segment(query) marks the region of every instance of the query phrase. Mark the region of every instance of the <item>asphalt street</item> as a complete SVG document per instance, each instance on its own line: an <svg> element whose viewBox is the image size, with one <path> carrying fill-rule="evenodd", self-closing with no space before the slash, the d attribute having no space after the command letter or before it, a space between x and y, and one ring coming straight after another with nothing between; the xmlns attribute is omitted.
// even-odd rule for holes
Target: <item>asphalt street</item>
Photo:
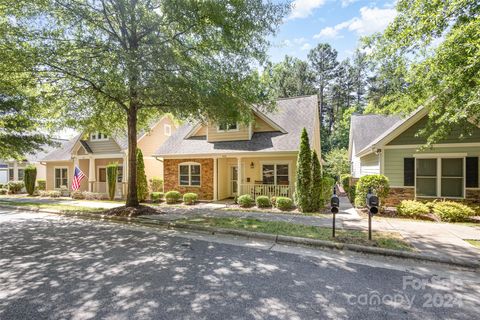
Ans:
<svg viewBox="0 0 480 320"><path fill-rule="evenodd" d="M0 319L423 319L478 319L480 312L480 282L478 274L438 265L415 265L382 258L282 246L258 242L179 232L92 220L85 220L38 213L16 212L1 209L0 214Z"/></svg>

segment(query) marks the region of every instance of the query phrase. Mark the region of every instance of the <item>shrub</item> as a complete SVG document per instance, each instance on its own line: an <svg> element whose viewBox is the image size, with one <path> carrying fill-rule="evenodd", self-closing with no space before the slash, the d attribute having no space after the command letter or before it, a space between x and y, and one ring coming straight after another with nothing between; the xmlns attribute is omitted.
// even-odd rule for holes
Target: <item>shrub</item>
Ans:
<svg viewBox="0 0 480 320"><path fill-rule="evenodd" d="M0 188L0 195L6 195L8 192L8 190L4 188Z"/></svg>
<svg viewBox="0 0 480 320"><path fill-rule="evenodd" d="M293 200L287 197L277 197L276 200L276 207L281 210L283 211L292 209L293 205Z"/></svg>
<svg viewBox="0 0 480 320"><path fill-rule="evenodd" d="M15 194L20 192L24 187L24 182L22 181L11 181L7 183L9 184L8 185L9 193L11 194Z"/></svg>
<svg viewBox="0 0 480 320"><path fill-rule="evenodd" d="M310 210L313 212L318 212L323 205L325 199L322 195L322 183L321 166L317 154L315 150L313 150L312 155L312 162L311 160L312 168L311 184L310 193Z"/></svg>
<svg viewBox="0 0 480 320"><path fill-rule="evenodd" d="M46 180L44 179L39 179L37 180L38 190L41 191L45 191L46 189Z"/></svg>
<svg viewBox="0 0 480 320"><path fill-rule="evenodd" d="M147 198L148 194L148 184L145 172L145 167L144 163L143 156L141 149L137 149L137 169L136 167L137 173L137 194L139 202L142 202Z"/></svg>
<svg viewBox="0 0 480 320"><path fill-rule="evenodd" d="M70 196L70 192L68 188L69 187L63 186L59 189L55 189L58 191L60 191L62 197L66 197Z"/></svg>
<svg viewBox="0 0 480 320"><path fill-rule="evenodd" d="M169 204L173 204L179 201L181 197L181 193L173 190L174 191L170 191L165 194L165 198L167 203Z"/></svg>
<svg viewBox="0 0 480 320"><path fill-rule="evenodd" d="M109 199L108 195L104 193L86 192L84 192L84 196L86 200L105 200Z"/></svg>
<svg viewBox="0 0 480 320"><path fill-rule="evenodd" d="M163 192L153 192L150 194L150 198L153 203L157 203L161 202L162 198L163 200L164 194Z"/></svg>
<svg viewBox="0 0 480 320"><path fill-rule="evenodd" d="M251 195L249 194L246 194L239 196L237 200L240 207L249 207L253 206L254 202L254 201Z"/></svg>
<svg viewBox="0 0 480 320"><path fill-rule="evenodd" d="M387 177L379 174L371 175L364 176L360 178L356 185L355 205L359 207L364 207L366 204L366 196L370 188L372 189L372 192L376 194L380 201L380 205L383 203L389 192L389 182Z"/></svg>
<svg viewBox="0 0 480 320"><path fill-rule="evenodd" d="M340 182L343 188L346 192L348 192L350 187L350 181L351 175L349 174L342 174L340 177Z"/></svg>
<svg viewBox="0 0 480 320"><path fill-rule="evenodd" d="M302 131L301 138L300 147L297 160L297 173L295 187L295 201L297 205L302 212L306 212L310 211L311 203L311 188L312 166L311 162L312 158L309 140L307 132L304 127Z"/></svg>
<svg viewBox="0 0 480 320"><path fill-rule="evenodd" d="M324 204L326 202L324 201L329 201L333 193L333 187L335 186L335 182L334 178L328 176L324 176L322 179L322 199Z"/></svg>
<svg viewBox="0 0 480 320"><path fill-rule="evenodd" d="M183 196L183 202L188 205L192 205L195 204L198 199L198 195L195 193L185 193Z"/></svg>
<svg viewBox="0 0 480 320"><path fill-rule="evenodd" d="M160 178L158 177L154 177L149 180L150 184L150 188L152 192L163 192L163 180Z"/></svg>
<svg viewBox="0 0 480 320"><path fill-rule="evenodd" d="M109 200L114 200L116 191L116 186L118 174L118 164L116 163L111 163L109 164L108 164L106 169L107 173L107 177L108 191Z"/></svg>
<svg viewBox="0 0 480 320"><path fill-rule="evenodd" d="M436 202L433 208L433 212L440 217L442 221L448 221L452 222L461 221L467 220L467 218L475 214L474 210L463 204L457 202L449 201L443 202Z"/></svg>
<svg viewBox="0 0 480 320"><path fill-rule="evenodd" d="M256 203L257 207L262 208L272 207L271 206L271 202L268 196L258 196L256 199Z"/></svg>
<svg viewBox="0 0 480 320"><path fill-rule="evenodd" d="M421 202L413 200L403 200L397 208L398 215L402 215L412 217L416 217L422 215L424 215L430 213L430 211L429 207L425 204Z"/></svg>
<svg viewBox="0 0 480 320"><path fill-rule="evenodd" d="M61 192L57 190L52 190L50 191L39 191L39 195L42 197L47 197L56 198L61 197Z"/></svg>
<svg viewBox="0 0 480 320"><path fill-rule="evenodd" d="M28 165L24 170L24 182L26 190L29 195L33 195L35 190L36 179L37 173L37 168L33 165Z"/></svg>
<svg viewBox="0 0 480 320"><path fill-rule="evenodd" d="M72 199L80 200L85 199L85 195L84 192L80 191L73 191L70 196L71 196Z"/></svg>
<svg viewBox="0 0 480 320"><path fill-rule="evenodd" d="M270 199L271 204L274 208L276 205L276 198L277 198L276 196L272 196Z"/></svg>
<svg viewBox="0 0 480 320"><path fill-rule="evenodd" d="M355 198L356 190L356 185L353 185L349 187L348 192L348 197L350 201L350 202L354 202Z"/></svg>

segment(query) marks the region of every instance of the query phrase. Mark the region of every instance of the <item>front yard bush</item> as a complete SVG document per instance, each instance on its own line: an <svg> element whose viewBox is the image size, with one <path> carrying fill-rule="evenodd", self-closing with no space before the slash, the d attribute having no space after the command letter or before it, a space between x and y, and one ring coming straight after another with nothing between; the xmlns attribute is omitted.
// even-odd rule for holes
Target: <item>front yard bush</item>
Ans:
<svg viewBox="0 0 480 320"><path fill-rule="evenodd" d="M266 208L271 207L271 202L268 196L258 196L256 199L256 203L257 207L262 208Z"/></svg>
<svg viewBox="0 0 480 320"><path fill-rule="evenodd" d="M9 184L8 185L9 193L12 194L16 194L20 192L24 187L24 182L22 181L11 181L7 183Z"/></svg>
<svg viewBox="0 0 480 320"><path fill-rule="evenodd" d="M349 174L342 174L340 177L340 182L344 190L347 192L350 187L350 184L349 186L351 175Z"/></svg>
<svg viewBox="0 0 480 320"><path fill-rule="evenodd" d="M195 193L185 193L183 196L183 200L184 204L188 205L192 205L196 203L198 199L198 195Z"/></svg>
<svg viewBox="0 0 480 320"><path fill-rule="evenodd" d="M162 192L153 192L150 194L150 198L153 203L157 203L161 202L164 196L164 193Z"/></svg>
<svg viewBox="0 0 480 320"><path fill-rule="evenodd" d="M355 206L360 207L364 207L366 204L366 195L371 187L373 193L377 195L379 199L381 206L387 196L388 196L390 188L389 185L389 181L387 177L379 174L371 175L364 176L360 178L356 185Z"/></svg>
<svg viewBox="0 0 480 320"><path fill-rule="evenodd" d="M150 188L152 192L163 192L163 181L161 178L157 177L154 177L149 180L150 184Z"/></svg>
<svg viewBox="0 0 480 320"><path fill-rule="evenodd" d="M283 211L290 210L293 208L293 200L287 197L277 197L276 200L276 207L281 210Z"/></svg>
<svg viewBox="0 0 480 320"><path fill-rule="evenodd" d="M413 200L403 200L397 208L397 212L399 215L411 217L417 217L421 215L425 215L430 213L430 211L429 207L425 204L421 202Z"/></svg>
<svg viewBox="0 0 480 320"><path fill-rule="evenodd" d="M244 208L253 206L254 202L254 200L250 194L246 194L239 196L237 200L240 207L244 207Z"/></svg>
<svg viewBox="0 0 480 320"><path fill-rule="evenodd" d="M181 198L181 193L177 191L173 190L172 191L168 191L165 195L166 202L169 204L173 204L178 202Z"/></svg>
<svg viewBox="0 0 480 320"><path fill-rule="evenodd" d="M46 189L46 180L44 179L38 179L37 182L38 190L41 191L45 191Z"/></svg>
<svg viewBox="0 0 480 320"><path fill-rule="evenodd" d="M28 165L24 170L24 182L27 192L30 196L34 195L35 189L36 180L37 172L37 168L33 165Z"/></svg>
<svg viewBox="0 0 480 320"><path fill-rule="evenodd" d="M443 221L453 222L464 221L468 219L468 217L472 216L476 213L474 210L463 204L457 202L449 201L443 202L436 202L433 208L433 212Z"/></svg>
<svg viewBox="0 0 480 320"><path fill-rule="evenodd" d="M0 188L0 195L6 195L8 192L8 190L4 188Z"/></svg>
<svg viewBox="0 0 480 320"><path fill-rule="evenodd" d="M109 163L106 168L107 178L108 192L109 200L114 200L116 191L116 187L118 172L118 163Z"/></svg>
<svg viewBox="0 0 480 320"><path fill-rule="evenodd" d="M85 199L88 200L108 200L109 198L107 194L105 193L88 192L84 192Z"/></svg>
<svg viewBox="0 0 480 320"><path fill-rule="evenodd" d="M81 191L73 191L70 196L71 196L72 199L81 200L85 199L85 193Z"/></svg>
<svg viewBox="0 0 480 320"><path fill-rule="evenodd" d="M52 190L50 191L39 191L40 198L41 197L45 197L58 198L62 195L60 191L56 190Z"/></svg>
<svg viewBox="0 0 480 320"><path fill-rule="evenodd" d="M275 207L276 205L276 199L277 197L275 196L273 196L270 198L271 206Z"/></svg>

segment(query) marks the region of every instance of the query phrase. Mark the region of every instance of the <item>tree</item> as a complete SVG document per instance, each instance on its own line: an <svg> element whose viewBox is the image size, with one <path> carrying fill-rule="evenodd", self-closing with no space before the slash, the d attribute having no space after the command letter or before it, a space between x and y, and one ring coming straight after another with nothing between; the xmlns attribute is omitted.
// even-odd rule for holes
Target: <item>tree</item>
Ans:
<svg viewBox="0 0 480 320"><path fill-rule="evenodd" d="M401 75L405 81L392 88L396 90L385 90L378 107L391 112L408 112L422 105L429 110L429 122L426 129L422 134L426 136L429 145L447 136L455 128L464 129L464 135L468 135L470 129L469 121L480 125L480 101L478 93L480 89L480 25L479 13L480 7L478 0L444 1L410 0L399 0L395 6L398 14L394 20L381 35L376 35L368 39L367 43L373 50L372 54L379 69L389 71L383 74L389 84L396 84L394 75Z"/></svg>
<svg viewBox="0 0 480 320"><path fill-rule="evenodd" d="M314 149L312 153L311 168L312 175L311 180L311 210L314 212L318 212L321 208L323 204L325 199L323 199L322 190L322 180L321 167L318 156Z"/></svg>
<svg viewBox="0 0 480 320"><path fill-rule="evenodd" d="M350 172L350 163L348 157L348 153L346 149L332 149L325 157L325 164L324 169L326 174L333 177L339 179L341 175Z"/></svg>
<svg viewBox="0 0 480 320"><path fill-rule="evenodd" d="M33 195L35 191L36 178L37 174L37 170L35 166L33 165L28 165L24 170L24 182L26 190L29 195Z"/></svg>
<svg viewBox="0 0 480 320"><path fill-rule="evenodd" d="M10 38L13 42L27 43L36 49L37 67L31 75L46 88L45 96L53 96L61 102L55 112L70 124L75 124L85 129L101 128L112 133L119 128L128 136L128 182L127 207L138 207L136 157L138 127L146 125L151 118L168 112L179 118L208 119L212 121L247 121L252 117L251 106L255 104L262 108L272 109L271 96L265 93L255 69L265 61L269 35L274 33L288 10L288 5L256 0L186 1L162 0L47 0L39 1L19 0L5 8L12 17L9 27L12 31Z"/></svg>
<svg viewBox="0 0 480 320"><path fill-rule="evenodd" d="M110 200L114 200L116 191L116 186L118 174L118 163L111 163L106 167L107 172L108 190L109 198Z"/></svg>
<svg viewBox="0 0 480 320"><path fill-rule="evenodd" d="M142 149L137 149L137 168L136 166L137 183L136 185L138 198L141 202L145 200L147 198L148 194L148 183L145 171L145 167L143 158L143 154L141 150Z"/></svg>
<svg viewBox="0 0 480 320"><path fill-rule="evenodd" d="M297 172L295 188L295 200L297 205L302 212L309 212L311 209L311 186L312 168L311 159L312 159L308 134L305 128L303 128L302 132L299 152L297 160Z"/></svg>

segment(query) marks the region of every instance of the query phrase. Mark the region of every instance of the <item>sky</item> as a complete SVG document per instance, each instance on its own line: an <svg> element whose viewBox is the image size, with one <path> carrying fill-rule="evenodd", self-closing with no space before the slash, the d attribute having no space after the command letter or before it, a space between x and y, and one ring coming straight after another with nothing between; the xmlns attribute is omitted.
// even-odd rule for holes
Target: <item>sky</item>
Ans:
<svg viewBox="0 0 480 320"><path fill-rule="evenodd" d="M285 55L306 59L308 52L319 43L327 42L338 51L339 61L352 55L362 36L370 35L376 32L381 32L395 18L394 0L367 1L363 0L294 0L291 12L285 19L278 33L272 40L272 45L269 51L270 61L277 62L282 61Z"/></svg>

